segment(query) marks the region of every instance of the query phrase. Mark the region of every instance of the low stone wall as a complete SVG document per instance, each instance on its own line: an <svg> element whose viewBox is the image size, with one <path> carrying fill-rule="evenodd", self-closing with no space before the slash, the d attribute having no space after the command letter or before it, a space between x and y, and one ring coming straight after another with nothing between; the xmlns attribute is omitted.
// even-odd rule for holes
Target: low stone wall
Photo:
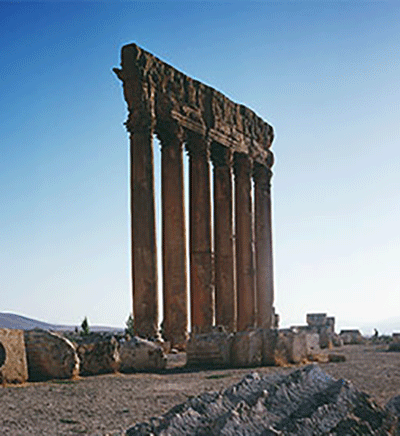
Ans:
<svg viewBox="0 0 400 436"><path fill-rule="evenodd" d="M28 373L26 356L23 330L5 329L0 329L0 383L22 383L28 380Z"/></svg>

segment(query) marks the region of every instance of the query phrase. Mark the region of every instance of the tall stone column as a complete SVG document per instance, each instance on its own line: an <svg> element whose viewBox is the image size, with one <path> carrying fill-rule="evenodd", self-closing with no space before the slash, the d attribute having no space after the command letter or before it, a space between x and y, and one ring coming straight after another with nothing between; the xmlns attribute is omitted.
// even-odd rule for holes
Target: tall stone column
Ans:
<svg viewBox="0 0 400 436"><path fill-rule="evenodd" d="M162 146L162 234L163 262L164 332L166 339L170 341L172 346L179 349L184 349L187 338L188 316L188 304L186 258L186 239L183 166L183 137L178 128L173 131L158 133Z"/></svg>
<svg viewBox="0 0 400 436"><path fill-rule="evenodd" d="M273 276L272 253L271 211L271 200L270 181L272 173L268 167L260 164L255 164L254 168L255 208L255 243L256 265L256 289L258 313L257 316L257 323L259 327L266 328L270 328L272 324L273 304Z"/></svg>
<svg viewBox="0 0 400 436"><path fill-rule="evenodd" d="M232 151L218 144L214 143L212 147L212 158L214 169L214 238L215 264L215 295L216 325L221 325L231 332L236 330L236 320L237 305L235 267L234 241L233 218L233 206Z"/></svg>
<svg viewBox="0 0 400 436"><path fill-rule="evenodd" d="M251 162L248 156L237 153L235 156L234 166L235 176L235 210L236 244L236 270L237 292L237 331L243 331L249 329L254 328L256 324L255 301L254 253L253 246L253 229L252 190L251 176L252 170Z"/></svg>
<svg viewBox="0 0 400 436"><path fill-rule="evenodd" d="M189 202L190 216L190 278L191 300L191 316L192 332L197 333L207 332L212 328L214 315L213 310L213 292L211 214L210 176L209 149L208 142L202 137L196 134L189 134L187 144L189 155L189 180L190 198Z"/></svg>
<svg viewBox="0 0 400 436"><path fill-rule="evenodd" d="M135 321L135 327L138 335L147 338L158 336L158 293L157 270L157 259L155 217L154 179L153 168L153 132L151 124L143 123L133 127L127 124L130 135L131 185L131 218L132 240L132 270L133 292L133 309Z"/></svg>

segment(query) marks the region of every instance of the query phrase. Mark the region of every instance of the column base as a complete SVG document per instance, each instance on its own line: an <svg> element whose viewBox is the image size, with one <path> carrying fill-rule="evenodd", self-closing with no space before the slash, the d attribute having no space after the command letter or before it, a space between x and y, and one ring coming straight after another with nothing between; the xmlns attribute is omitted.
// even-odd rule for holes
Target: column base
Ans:
<svg viewBox="0 0 400 436"><path fill-rule="evenodd" d="M187 366L215 366L222 367L231 366L231 354L233 334L218 330L207 333L192 333L188 342L186 350L187 354Z"/></svg>

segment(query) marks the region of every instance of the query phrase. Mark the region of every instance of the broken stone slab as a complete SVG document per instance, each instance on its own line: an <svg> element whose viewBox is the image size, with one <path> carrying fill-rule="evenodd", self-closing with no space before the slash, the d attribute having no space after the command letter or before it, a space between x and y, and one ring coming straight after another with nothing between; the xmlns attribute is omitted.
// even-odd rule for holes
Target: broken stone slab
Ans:
<svg viewBox="0 0 400 436"><path fill-rule="evenodd" d="M400 436L400 395L394 397L390 399L388 403L386 404L385 409L386 410L397 418L397 422L396 431L397 431L396 436Z"/></svg>
<svg viewBox="0 0 400 436"><path fill-rule="evenodd" d="M143 436L180 435L185 436L210 435L265 436L280 435L284 436L363 435L395 435L396 418L393 413L380 407L370 399L368 395L358 390L350 383L344 380L337 380L325 373L316 365L309 365L289 373L278 373L262 376L256 373L246 375L241 381L221 392L202 393L173 408L165 414L146 423L140 423L127 430L127 436Z"/></svg>
<svg viewBox="0 0 400 436"><path fill-rule="evenodd" d="M92 332L84 336L76 335L74 338L77 353L80 360L80 375L92 375L118 372L120 364L119 345L118 340L110 333Z"/></svg>
<svg viewBox="0 0 400 436"><path fill-rule="evenodd" d="M167 359L162 347L158 344L138 337L134 337L129 340L121 339L119 351L120 361L120 371L123 372L147 371L154 370L161 370L166 368Z"/></svg>
<svg viewBox="0 0 400 436"><path fill-rule="evenodd" d="M22 383L28 381L28 373L24 338L24 334L22 330L10 329L0 329L0 383Z"/></svg>
<svg viewBox="0 0 400 436"><path fill-rule="evenodd" d="M55 333L38 329L23 332L26 346L26 351L28 367L29 380L41 380L55 378L64 379L69 378L73 378L79 375L79 359L74 346L71 341L60 335Z"/></svg>
<svg viewBox="0 0 400 436"><path fill-rule="evenodd" d="M187 356L187 365L190 366L223 366L222 367L231 365L231 354L233 334L220 330L221 331L216 330L208 333L202 333L200 334L192 333L188 342L186 350Z"/></svg>
<svg viewBox="0 0 400 436"><path fill-rule="evenodd" d="M261 365L263 360L263 332L260 328L256 330L254 330L239 332L235 332L232 343L232 355L231 362L232 366L243 367L253 367Z"/></svg>
<svg viewBox="0 0 400 436"><path fill-rule="evenodd" d="M400 342L393 342L391 343L390 343L388 347L388 351L393 352L400 352Z"/></svg>

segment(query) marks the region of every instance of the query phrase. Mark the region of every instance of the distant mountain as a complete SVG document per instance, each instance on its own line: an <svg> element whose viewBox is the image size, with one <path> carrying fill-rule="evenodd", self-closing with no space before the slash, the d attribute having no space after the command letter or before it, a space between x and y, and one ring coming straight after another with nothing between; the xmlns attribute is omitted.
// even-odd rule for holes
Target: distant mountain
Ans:
<svg viewBox="0 0 400 436"><path fill-rule="evenodd" d="M45 322L29 318L19 315L11 313L0 313L0 328L18 329L25 330L30 330L36 328L47 330L67 330L71 331L75 329L76 326L60 325L47 323ZM118 328L103 326L90 326L91 331L122 331L122 328Z"/></svg>

